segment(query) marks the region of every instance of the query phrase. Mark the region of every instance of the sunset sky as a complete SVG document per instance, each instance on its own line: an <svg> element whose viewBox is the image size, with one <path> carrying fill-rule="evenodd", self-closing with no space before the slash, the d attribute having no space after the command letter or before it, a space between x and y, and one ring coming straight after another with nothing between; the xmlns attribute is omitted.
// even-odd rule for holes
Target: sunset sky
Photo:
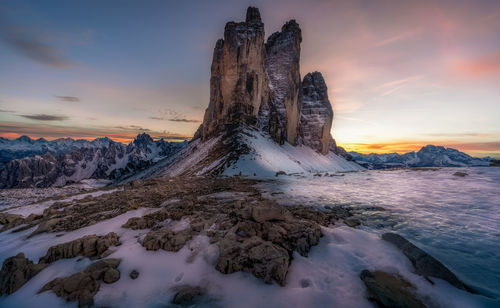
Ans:
<svg viewBox="0 0 500 308"><path fill-rule="evenodd" d="M156 137L182 138L191 136L199 125L209 100L209 81L212 52L216 40L222 36L225 23L230 20L243 21L249 4L260 8L267 36L280 29L283 23L293 18L300 24L303 34L301 65L302 75L315 70L323 72L335 114L332 132L338 143L347 149L363 152L406 152L430 143L454 147L473 155L500 157L500 1L377 1L150 1L4 1L0 3L0 136L12 138L22 135L51 139L63 137L92 138L107 136L120 141L130 141L137 133L145 131Z"/></svg>

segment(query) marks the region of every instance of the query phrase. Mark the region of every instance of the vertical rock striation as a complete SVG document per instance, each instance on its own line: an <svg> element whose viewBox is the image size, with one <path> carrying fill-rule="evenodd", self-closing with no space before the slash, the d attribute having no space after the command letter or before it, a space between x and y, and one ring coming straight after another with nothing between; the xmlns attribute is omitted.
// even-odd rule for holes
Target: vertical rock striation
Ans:
<svg viewBox="0 0 500 308"><path fill-rule="evenodd" d="M286 141L291 144L296 144L300 114L299 93L301 80L300 73L300 44L302 40L301 29L295 20L291 20L282 27L281 32L275 32L268 39L265 45L266 55L265 64L266 74L269 84L269 99L268 103L261 106L259 117L261 129L268 132L274 140L281 144Z"/></svg>
<svg viewBox="0 0 500 308"><path fill-rule="evenodd" d="M217 41L214 51L211 70L210 89L210 102L205 114L203 123L197 135L205 139L222 130L225 124L235 124L242 123L253 126L257 124L258 112L263 100L268 98L268 89L264 65L265 54L264 49L264 25L261 20L259 10L250 6L247 11L246 21L238 23L228 22L225 27L224 38Z"/></svg>
<svg viewBox="0 0 500 308"><path fill-rule="evenodd" d="M270 135L272 139L280 144L287 142L293 145L300 144L310 147L324 155L330 151L337 152L337 147L330 133L333 117L333 111L328 97L326 84L320 72L308 73L301 83L300 68L300 46L302 39L301 29L295 20L291 20L284 25L281 30L272 34L264 45L264 26L257 8L248 7L246 21L238 23L228 22L225 27L224 38L217 41L213 55L210 84L210 101L205 113L204 119L193 139L205 140L228 130L227 125L236 126L241 124L257 128Z"/></svg>
<svg viewBox="0 0 500 308"><path fill-rule="evenodd" d="M328 98L327 87L321 73L316 72L306 74L302 83L301 113L300 126L300 143L310 147L323 154L329 153L330 143L336 144L332 138L330 133L333 117L333 110Z"/></svg>

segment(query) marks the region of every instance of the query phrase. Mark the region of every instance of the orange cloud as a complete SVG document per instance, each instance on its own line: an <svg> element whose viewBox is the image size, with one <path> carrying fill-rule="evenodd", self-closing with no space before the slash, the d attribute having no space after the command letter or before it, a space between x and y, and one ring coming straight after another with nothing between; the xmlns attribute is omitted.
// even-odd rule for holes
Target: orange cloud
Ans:
<svg viewBox="0 0 500 308"><path fill-rule="evenodd" d="M50 140L69 137L79 139L91 140L96 138L107 137L115 141L127 143L133 140L140 133L146 131L152 138L156 139L163 138L170 141L176 141L189 140L193 136L179 134L170 132L165 132L153 131L134 126L124 127L111 127L89 128L62 126L57 126L41 124L24 124L8 122L0 124L0 137L11 139L26 135L32 138L43 138Z"/></svg>
<svg viewBox="0 0 500 308"><path fill-rule="evenodd" d="M495 157L500 157L500 142L464 142L460 143L432 141L423 141L419 140L417 141L413 141L381 143L366 144L354 143L339 144L348 151L354 151L365 154L374 153L380 154L387 153L397 153L401 154L419 150L424 146L429 144L440 145L460 150L473 156L484 156L489 155Z"/></svg>
<svg viewBox="0 0 500 308"><path fill-rule="evenodd" d="M495 52L472 60L467 60L459 62L455 64L455 70L461 73L466 76L471 77L479 77L500 74L500 51Z"/></svg>

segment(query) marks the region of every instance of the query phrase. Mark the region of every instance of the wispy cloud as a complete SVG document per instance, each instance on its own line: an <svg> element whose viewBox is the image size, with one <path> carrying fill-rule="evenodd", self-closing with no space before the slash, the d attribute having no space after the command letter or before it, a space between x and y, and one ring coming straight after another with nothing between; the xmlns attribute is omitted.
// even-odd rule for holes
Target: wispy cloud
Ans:
<svg viewBox="0 0 500 308"><path fill-rule="evenodd" d="M39 114L35 114L31 115L20 115L18 116L33 120L42 121L63 121L69 119L69 117L62 115L57 115Z"/></svg>
<svg viewBox="0 0 500 308"><path fill-rule="evenodd" d="M0 39L4 41L9 46L20 54L37 62L54 67L61 68L69 68L75 64L66 58L62 50L56 47L51 45L51 43L41 31L37 29L17 26L9 23L4 20L0 23Z"/></svg>
<svg viewBox="0 0 500 308"><path fill-rule="evenodd" d="M376 47L380 47L388 45L407 39L414 37L422 31L422 29L413 29L415 30L410 30L396 35L382 40L376 43L375 45Z"/></svg>
<svg viewBox="0 0 500 308"><path fill-rule="evenodd" d="M176 122L193 123L199 123L202 121L193 119L179 118L170 118L154 117L150 117L150 119L156 120L160 120Z"/></svg>
<svg viewBox="0 0 500 308"><path fill-rule="evenodd" d="M72 96L54 96L57 98L62 101L67 102L80 102L80 99L78 97Z"/></svg>
<svg viewBox="0 0 500 308"><path fill-rule="evenodd" d="M68 137L82 139L93 139L106 136L116 141L125 142L129 142L133 140L137 134L145 130L139 130L133 127L142 127L131 125L134 126L98 127L86 127L64 126L41 123L24 123L4 122L0 124L0 137L12 138L16 138L22 135L26 135L35 138L43 137L47 139L54 139L64 137ZM189 140L192 136L188 135L184 135L166 131L159 131L147 130L146 132L154 138L163 138L167 140Z"/></svg>

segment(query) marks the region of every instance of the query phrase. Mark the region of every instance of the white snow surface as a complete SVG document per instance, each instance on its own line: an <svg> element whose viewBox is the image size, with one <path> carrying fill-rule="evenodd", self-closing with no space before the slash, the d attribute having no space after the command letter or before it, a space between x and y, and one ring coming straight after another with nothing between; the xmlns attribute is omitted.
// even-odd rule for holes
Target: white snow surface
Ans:
<svg viewBox="0 0 500 308"><path fill-rule="evenodd" d="M277 172L282 171L288 174L299 173L304 174L322 172L346 172L363 170L364 168L357 164L349 161L331 152L325 155L323 155L304 145L293 146L287 143L281 146L268 137L256 131L247 130L242 137L251 150L249 154L242 155L237 162L225 170L224 175L230 176L239 174L249 176L268 177L275 176Z"/></svg>
<svg viewBox="0 0 500 308"><path fill-rule="evenodd" d="M359 276L361 269L381 270L400 275L416 286L416 292L429 307L498 307L499 301L461 291L440 280L433 286L422 277L415 274L409 260L392 245L380 239L378 230L366 226L361 229L350 228L340 223L322 229L323 236L317 246L312 247L308 257L303 257L295 253L286 280L286 287L281 287L276 284L265 284L250 274L241 272L225 275L215 269L218 250L203 233L196 237L177 253L162 251L148 251L139 243L149 230L133 230L120 227L131 217L138 217L157 209L141 208L72 232L52 234L41 234L27 239L33 229L22 231L17 233L7 232L0 233L0 261L23 251L27 257L36 262L51 246L91 234L103 235L113 231L119 235L122 245L110 248L115 251L109 258L122 258L119 268L121 279L113 284L102 284L95 298L95 306L124 307L168 307L175 293L171 288L186 284L202 286L207 289L207 294L195 307L342 307L353 308L374 307L367 299L367 291ZM284 200L317 206L341 204L358 201L370 205L377 205L383 201L395 207L398 202L403 212L408 211L402 201L414 202L424 195L415 194L408 187L418 186L418 180L411 179L423 175L431 186L446 189L454 180L469 193L478 185L494 185L494 183L467 184L467 178L452 177L453 170L446 169L446 173L433 173L429 171L407 172L359 172L331 177L280 176L274 185L270 185L269 181L262 185L270 192L286 192L278 196ZM57 297L52 292L36 293L44 284L54 278L67 276L82 270L93 261L86 259L77 262L78 258L55 261L16 292L8 296L0 297L0 307L76 307L77 303L68 303ZM218 192L205 197L220 200L243 197L230 192ZM439 226L447 227L450 223L436 221L437 229L433 230L437 239L444 231ZM427 215L416 206L412 208L418 223ZM186 219L172 225L177 231L190 224ZM467 171L475 181L482 174L472 168ZM128 276L133 269L139 271L139 277L134 281ZM407 199L397 193L401 190L407 191ZM164 200L166 206L176 200ZM433 219L439 219L443 213L439 212ZM383 192L387 198L376 198ZM437 202L446 202L438 197ZM480 199L490 203L491 199ZM439 189L432 193L440 194ZM379 173L380 179L374 178Z"/></svg>

